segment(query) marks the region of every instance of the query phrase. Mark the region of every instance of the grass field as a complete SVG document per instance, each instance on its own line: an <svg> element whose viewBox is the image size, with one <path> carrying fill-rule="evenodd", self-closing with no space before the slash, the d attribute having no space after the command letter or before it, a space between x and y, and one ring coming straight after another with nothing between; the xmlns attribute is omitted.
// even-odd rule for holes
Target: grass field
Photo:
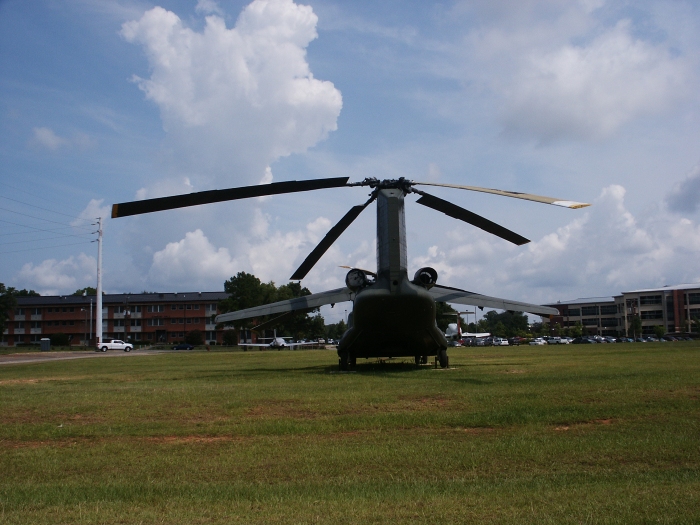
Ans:
<svg viewBox="0 0 700 525"><path fill-rule="evenodd" d="M407 363L359 364L357 373L337 374L337 359L333 351L233 352L192 352L106 359L100 358L0 367L0 523L183 523L700 523L700 343L682 343L462 349L450 349L450 371Z"/></svg>

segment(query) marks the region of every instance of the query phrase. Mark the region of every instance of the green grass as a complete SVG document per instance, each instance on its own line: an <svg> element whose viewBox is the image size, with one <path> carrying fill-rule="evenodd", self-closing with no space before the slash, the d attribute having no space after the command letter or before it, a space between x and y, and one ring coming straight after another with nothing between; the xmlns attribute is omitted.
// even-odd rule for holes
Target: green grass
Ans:
<svg viewBox="0 0 700 525"><path fill-rule="evenodd" d="M359 363L357 373L339 374L334 351L232 352L193 352L110 359L88 359L0 367L0 523L436 523L445 522L520 523L700 523L700 343L683 343L465 349L450 349L451 370L417 369L410 363Z"/></svg>

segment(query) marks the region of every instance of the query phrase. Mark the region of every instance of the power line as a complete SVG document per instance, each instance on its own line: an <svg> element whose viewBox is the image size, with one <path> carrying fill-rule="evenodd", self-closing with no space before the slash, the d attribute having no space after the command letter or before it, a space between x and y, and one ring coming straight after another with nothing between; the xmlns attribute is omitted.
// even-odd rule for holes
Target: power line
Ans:
<svg viewBox="0 0 700 525"><path fill-rule="evenodd" d="M9 209L0 207L0 211L1 210L20 215L35 219L56 224L65 225L65 223L54 221L47 219L26 214ZM75 228L89 230L86 228L78 226L74 226Z"/></svg>
<svg viewBox="0 0 700 525"><path fill-rule="evenodd" d="M15 202L21 204L42 210L57 214L76 219L83 220L87 220L78 216L71 215L60 212L46 208L45 208L21 201L4 196L0 196L0 198Z"/></svg>
<svg viewBox="0 0 700 525"><path fill-rule="evenodd" d="M17 244L33 242L38 242L46 240L55 240L55 237L47 237L49 238L35 239L25 240L0 243L0 246L8 245L13 244ZM73 235L73 237L83 238L84 239L92 241L91 239L86 239L85 237L81 237L76 235Z"/></svg>
<svg viewBox="0 0 700 525"><path fill-rule="evenodd" d="M83 241L85 242L49 246L37 248L23 249L22 250L6 251L0 252L0 255L15 253L30 251L42 250L52 248L64 247L68 246L72 246L91 243L96 241Z"/></svg>
<svg viewBox="0 0 700 525"><path fill-rule="evenodd" d="M10 233L0 233L0 237L4 236L25 235L31 234L36 232L12 232ZM59 230L72 229L72 226L65 226L65 227L53 229L37 229L37 231L52 232L58 232ZM0 221L4 222L25 228L33 228L32 226L24 225L17 223L13 223L9 221L5 221L0 219Z"/></svg>
<svg viewBox="0 0 700 525"><path fill-rule="evenodd" d="M34 226L24 225L17 223L0 219L0 223L1 222L35 230L37 231L50 233L56 230L45 229L33 227ZM80 237L79 235L71 234L64 234L58 233L58 235L68 237ZM88 232L91 234L97 233L93 231Z"/></svg>

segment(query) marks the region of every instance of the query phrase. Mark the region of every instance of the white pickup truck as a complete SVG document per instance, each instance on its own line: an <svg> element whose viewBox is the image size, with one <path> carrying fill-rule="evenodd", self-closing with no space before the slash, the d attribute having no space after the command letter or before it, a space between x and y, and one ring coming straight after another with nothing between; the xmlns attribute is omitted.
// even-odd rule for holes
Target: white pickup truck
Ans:
<svg viewBox="0 0 700 525"><path fill-rule="evenodd" d="M97 344L97 351L105 352L108 350L122 350L126 352L130 352L133 348L132 344L124 342L120 340L113 339L113 340L104 341Z"/></svg>

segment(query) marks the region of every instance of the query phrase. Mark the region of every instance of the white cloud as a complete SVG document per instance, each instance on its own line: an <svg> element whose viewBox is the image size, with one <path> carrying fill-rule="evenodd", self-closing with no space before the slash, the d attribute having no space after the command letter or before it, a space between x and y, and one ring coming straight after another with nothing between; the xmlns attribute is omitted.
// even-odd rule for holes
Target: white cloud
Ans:
<svg viewBox="0 0 700 525"><path fill-rule="evenodd" d="M603 190L592 206L564 226L523 247L516 248L485 234L469 232L469 243L453 238L453 246L446 248L430 247L425 254L412 260L414 266L432 266L439 272L439 282L485 294L540 303L591 296L616 294L633 289L700 281L700 273L696 262L700 256L700 226L687 219L676 219L657 210L646 212L640 220L625 207L625 189L618 185L611 185Z"/></svg>
<svg viewBox="0 0 700 525"><path fill-rule="evenodd" d="M671 211L678 213L692 213L696 211L700 205L700 166L696 166L683 181L681 181L667 197L666 201Z"/></svg>
<svg viewBox="0 0 700 525"><path fill-rule="evenodd" d="M142 200L174 195L190 193L195 190L188 177L183 177L176 179L165 179L152 183L147 187L143 187L138 190L135 195L136 200Z"/></svg>
<svg viewBox="0 0 700 525"><path fill-rule="evenodd" d="M76 147L80 150L86 150L95 146L96 142L87 134L80 132L76 132L69 138L63 137L55 133L51 128L44 127L33 128L33 136L29 143L33 145L55 151L64 148Z"/></svg>
<svg viewBox="0 0 700 525"><path fill-rule="evenodd" d="M152 72L149 79L134 78L147 97L159 106L164 127L177 146L172 149L180 161L215 179L251 184L260 180L268 166L279 157L306 151L334 129L342 106L341 93L329 82L315 79L306 60L306 47L316 36L317 18L310 7L295 4L290 0L255 0L242 11L234 28L228 30L222 17L210 15L201 34L187 27L177 15L160 7L147 11L140 20L124 23L121 34L126 40L143 45Z"/></svg>
<svg viewBox="0 0 700 525"><path fill-rule="evenodd" d="M673 56L664 46L652 44L632 37L630 21L621 21L615 27L599 36L587 45L566 45L554 51L542 54L534 52L528 57L505 94L506 98L503 120L508 132L528 136L534 136L544 142L563 138L597 138L607 136L635 117L662 112L689 91L687 65L682 58Z"/></svg>
<svg viewBox="0 0 700 525"><path fill-rule="evenodd" d="M72 293L76 290L88 286L95 286L96 280L96 270L97 264L95 258L81 253L76 258L72 256L64 260L48 259L36 265L30 262L23 265L16 278L19 286L34 289L42 295L55 295Z"/></svg>
<svg viewBox="0 0 700 525"><path fill-rule="evenodd" d="M109 206L103 206L104 199L91 199L85 209L79 214L79 218L71 222L71 226L78 227L85 227L90 225L95 222L97 218L103 218L103 225L105 224L104 219L108 218L111 214L111 210Z"/></svg>
<svg viewBox="0 0 700 525"><path fill-rule="evenodd" d="M46 127L41 127L39 128L33 128L33 143L46 148L52 151L57 151L60 147L69 145L69 141L66 139L57 135L54 131Z"/></svg>
<svg viewBox="0 0 700 525"><path fill-rule="evenodd" d="M198 0L195 11L199 13L210 14L216 14L223 17L224 13L216 1L212 0Z"/></svg>
<svg viewBox="0 0 700 525"><path fill-rule="evenodd" d="M215 248L200 229L186 234L185 238L177 242L168 243L164 249L155 253L148 278L150 282L173 289L195 288L211 281L222 283L237 272L237 265L226 248Z"/></svg>

